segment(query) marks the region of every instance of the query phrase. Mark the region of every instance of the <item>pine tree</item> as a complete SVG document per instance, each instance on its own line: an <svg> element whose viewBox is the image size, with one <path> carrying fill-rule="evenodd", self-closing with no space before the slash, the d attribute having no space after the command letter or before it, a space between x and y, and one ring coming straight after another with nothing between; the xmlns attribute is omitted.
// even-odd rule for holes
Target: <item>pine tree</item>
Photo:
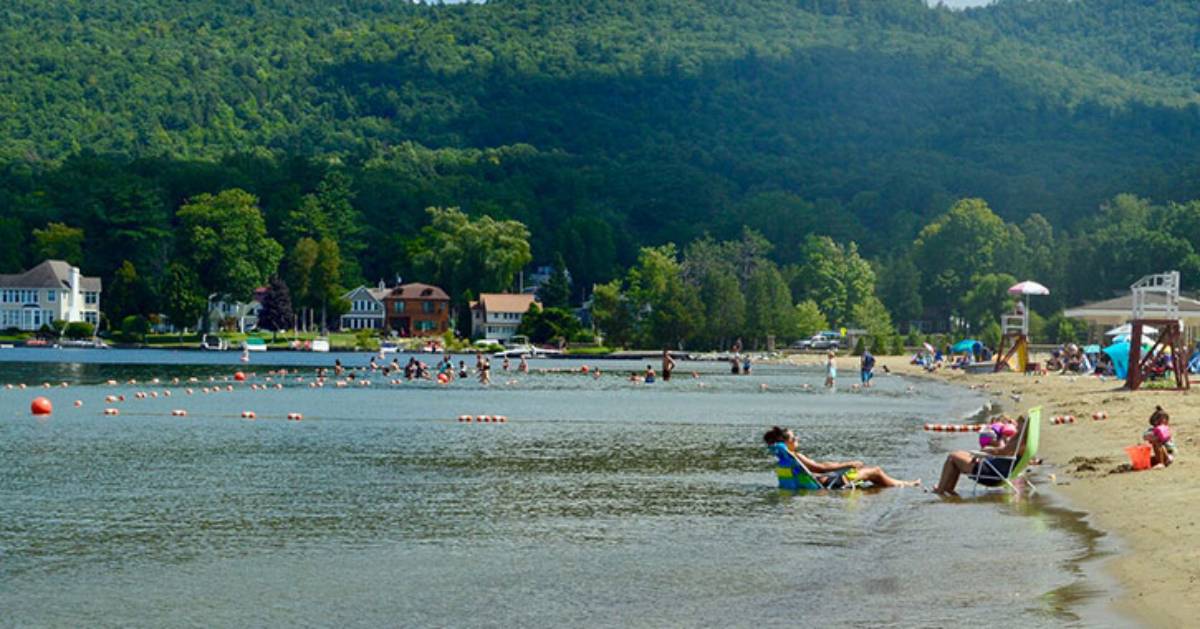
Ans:
<svg viewBox="0 0 1200 629"><path fill-rule="evenodd" d="M570 280L568 276L563 256L558 254L555 262L554 271L547 280L540 288L538 292L541 302L545 308L565 308L569 306L570 296Z"/></svg>

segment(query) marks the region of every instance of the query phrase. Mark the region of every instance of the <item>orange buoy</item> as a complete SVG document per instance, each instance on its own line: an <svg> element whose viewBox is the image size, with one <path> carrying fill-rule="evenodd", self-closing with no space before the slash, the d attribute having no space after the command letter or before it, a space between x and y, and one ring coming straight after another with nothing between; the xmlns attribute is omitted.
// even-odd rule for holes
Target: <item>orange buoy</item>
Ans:
<svg viewBox="0 0 1200 629"><path fill-rule="evenodd" d="M31 413L36 416L50 415L52 412L52 404L46 397L36 397L31 403Z"/></svg>
<svg viewBox="0 0 1200 629"><path fill-rule="evenodd" d="M83 402L80 400L75 400L74 405L77 409L78 408L83 406Z"/></svg>
<svg viewBox="0 0 1200 629"><path fill-rule="evenodd" d="M507 417L502 415L498 415L494 417L495 421L499 423L506 423L507 421Z"/></svg>
<svg viewBox="0 0 1200 629"><path fill-rule="evenodd" d="M301 413L297 413L293 412L287 414L287 419L293 421L300 421L303 419L303 415Z"/></svg>
<svg viewBox="0 0 1200 629"><path fill-rule="evenodd" d="M240 416L245 419L254 419L257 417L253 411L243 411Z"/></svg>
<svg viewBox="0 0 1200 629"><path fill-rule="evenodd" d="M244 381L246 380L246 376L243 372L239 371L234 374L234 380L239 382Z"/></svg>
<svg viewBox="0 0 1200 629"><path fill-rule="evenodd" d="M106 408L103 412L104 415L113 416L119 415L119 410L115 408Z"/></svg>
<svg viewBox="0 0 1200 629"><path fill-rule="evenodd" d="M176 409L171 411L171 415L180 417L187 416L187 411L182 409Z"/></svg>
<svg viewBox="0 0 1200 629"><path fill-rule="evenodd" d="M471 416L469 415L461 415L457 417L458 422L468 422L468 424L471 420Z"/></svg>

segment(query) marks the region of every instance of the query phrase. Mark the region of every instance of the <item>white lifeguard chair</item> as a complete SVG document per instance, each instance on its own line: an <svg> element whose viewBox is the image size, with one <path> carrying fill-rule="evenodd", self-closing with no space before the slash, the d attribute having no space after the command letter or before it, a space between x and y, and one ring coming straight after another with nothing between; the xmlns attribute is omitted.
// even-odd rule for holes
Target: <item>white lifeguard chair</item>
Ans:
<svg viewBox="0 0 1200 629"><path fill-rule="evenodd" d="M1125 387L1135 392L1145 380L1151 361L1170 348L1176 390L1187 390L1190 386L1187 370L1187 356L1181 352L1182 344L1182 326L1179 315L1180 274L1177 270L1145 276L1130 286L1132 294L1132 314L1128 370ZM1156 326L1159 330L1158 338L1144 357L1141 350L1143 331L1146 326Z"/></svg>

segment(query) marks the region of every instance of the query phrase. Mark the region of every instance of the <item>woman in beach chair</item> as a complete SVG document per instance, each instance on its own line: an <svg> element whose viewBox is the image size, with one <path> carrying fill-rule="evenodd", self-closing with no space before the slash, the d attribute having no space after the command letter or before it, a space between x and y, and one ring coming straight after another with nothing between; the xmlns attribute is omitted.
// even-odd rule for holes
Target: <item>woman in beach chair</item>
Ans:
<svg viewBox="0 0 1200 629"><path fill-rule="evenodd" d="M1030 417L1020 416L1017 420L1017 431L1014 437L1004 439L979 451L956 451L947 456L939 482L932 490L936 494L957 496L956 487L960 476L965 474L979 485L987 487L998 487L1002 485L1013 487L1012 480L1022 473L1036 453L1040 408L1030 411Z"/></svg>
<svg viewBox="0 0 1200 629"><path fill-rule="evenodd" d="M763 438L771 452L777 459L777 475L780 489L795 491L805 489L838 489L855 487L868 482L877 487L908 487L920 484L920 480L910 481L893 479L879 467L867 467L860 461L852 461L835 463L814 461L796 450L798 439L793 431L776 426L766 432Z"/></svg>

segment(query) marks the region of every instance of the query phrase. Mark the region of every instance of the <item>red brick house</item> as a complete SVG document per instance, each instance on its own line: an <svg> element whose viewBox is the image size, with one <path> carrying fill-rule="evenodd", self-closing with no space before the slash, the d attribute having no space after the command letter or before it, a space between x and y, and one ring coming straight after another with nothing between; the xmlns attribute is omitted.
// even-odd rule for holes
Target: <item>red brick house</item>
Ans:
<svg viewBox="0 0 1200 629"><path fill-rule="evenodd" d="M449 330L450 312L450 298L441 288L423 283L408 283L393 288L384 298L386 328L395 331L402 336L431 336L440 335Z"/></svg>

